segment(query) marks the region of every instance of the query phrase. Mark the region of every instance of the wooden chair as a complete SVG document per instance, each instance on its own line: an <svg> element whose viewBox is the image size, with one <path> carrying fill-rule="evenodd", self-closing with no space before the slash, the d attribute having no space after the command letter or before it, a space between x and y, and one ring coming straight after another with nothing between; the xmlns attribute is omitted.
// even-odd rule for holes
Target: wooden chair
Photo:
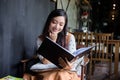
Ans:
<svg viewBox="0 0 120 80"><path fill-rule="evenodd" d="M88 46L90 46L91 45L92 47L94 38L93 33L94 32L89 33L79 32L73 32L75 33L71 33L75 36L77 48ZM82 71L83 71L82 75L81 73L82 77L85 77L87 78L87 71L88 73L87 69L87 65L83 66L85 65L81 65L82 67ZM83 75L84 72L85 75L86 76ZM88 56L87 54L86 56ZM90 53L91 53L91 52L90 51Z"/></svg>
<svg viewBox="0 0 120 80"><path fill-rule="evenodd" d="M90 68L89 72L90 70L89 76L90 78L93 74L96 66L98 67L102 67L100 68L105 67L109 68L109 72L107 74L110 78L111 73L112 74L111 70L112 58L112 45L108 44L108 41L113 39L113 33L94 33L93 36L94 34L94 38L93 42L95 46L95 47L92 51L90 55Z"/></svg>
<svg viewBox="0 0 120 80"><path fill-rule="evenodd" d="M113 70L112 73L113 71L112 75L110 75L112 79L113 80L119 80L119 71L118 73L119 65L119 61L120 47L120 40L110 40L109 39L108 44L111 45L112 50L111 50L114 56L113 55L113 60L112 64L113 62L112 69Z"/></svg>
<svg viewBox="0 0 120 80"><path fill-rule="evenodd" d="M93 32L89 33L79 32L74 32L73 34L75 37L77 44L76 42L77 46L81 46L79 45L83 46L81 45L86 46L92 45L94 37L93 34Z"/></svg>
<svg viewBox="0 0 120 80"><path fill-rule="evenodd" d="M34 55L34 56L28 59L24 59L20 61L23 65L23 73L27 72L27 67L28 69L27 65L32 61L35 60L37 63L37 59L39 59L37 55Z"/></svg>
<svg viewBox="0 0 120 80"><path fill-rule="evenodd" d="M34 56L30 59L25 59L20 61L23 63L23 71L24 71L23 75L27 77L28 77L29 80L38 80L42 78L42 76L38 75L43 72L45 72L40 70L31 71L30 73L28 72L26 73L27 68L27 64L31 61L37 59L38 59L37 55ZM85 68L87 64L89 61L89 59L87 58L83 59L85 60L85 63L81 65L81 80L84 80L85 76L85 72L86 68ZM46 69L46 71L47 71L47 70ZM49 70L48 69L48 71L49 71Z"/></svg>
<svg viewBox="0 0 120 80"><path fill-rule="evenodd" d="M86 43L88 39L88 37L86 38L86 36L89 36L89 38L92 38L89 36L90 34L89 35L85 33L73 33L75 35L75 38L76 38L78 45L77 45L77 48L84 47L84 43ZM23 70L24 70L24 72L26 72L26 69L27 68L26 66L28 62L31 61L37 58L37 57L35 56L30 59L21 60L22 63L23 63ZM81 80L84 80L84 77L86 77L84 76L86 73L85 72L86 71L86 66L87 64L85 63L85 64L81 65L82 68L81 68L81 72L83 72L81 73ZM35 73L35 75L34 76L31 76L31 79L35 79L35 76L38 75ZM85 38L87 39L85 40ZM39 76L36 76L39 77ZM90 60L88 59L88 60ZM78 34L78 35L77 35ZM80 35L81 34L81 35ZM77 38L76 37L77 37ZM84 37L84 38L83 37ZM84 41L85 41L85 42ZM88 63L88 62L87 62ZM39 70L38 70L39 71Z"/></svg>
<svg viewBox="0 0 120 80"><path fill-rule="evenodd" d="M78 45L82 44L80 45L86 45L86 40L85 42L86 34L87 33L79 32L74 32L73 35L74 35L76 40L76 44L80 44Z"/></svg>

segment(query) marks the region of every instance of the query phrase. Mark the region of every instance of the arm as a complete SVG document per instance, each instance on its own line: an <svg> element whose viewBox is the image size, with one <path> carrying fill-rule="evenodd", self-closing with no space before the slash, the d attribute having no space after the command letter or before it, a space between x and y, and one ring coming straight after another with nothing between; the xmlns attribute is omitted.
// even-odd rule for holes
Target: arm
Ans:
<svg viewBox="0 0 120 80"><path fill-rule="evenodd" d="M66 49L68 49L72 54L75 50L76 52L76 43L74 35L68 32L67 31L66 38Z"/></svg>
<svg viewBox="0 0 120 80"><path fill-rule="evenodd" d="M37 55L42 63L45 64L52 63L49 61L41 55L39 54L37 54ZM39 48L42 42L42 41L39 37L37 40L37 50Z"/></svg>
<svg viewBox="0 0 120 80"><path fill-rule="evenodd" d="M89 58L86 56L84 56L76 60L72 63L72 68L73 70L77 70L77 74L83 76L84 72L83 70L85 69L82 69L86 66L89 61ZM76 43L74 35L71 35L70 33L68 45L68 50L72 52L74 52L76 49ZM83 47L84 47L84 46L83 45Z"/></svg>
<svg viewBox="0 0 120 80"><path fill-rule="evenodd" d="M66 47L72 54L76 49L75 37L70 33L67 33L66 36ZM73 67L73 63L71 63L75 61L74 60L71 62L70 62L66 59L67 60L63 60L62 57L59 61L59 62L64 69L69 69L69 70Z"/></svg>

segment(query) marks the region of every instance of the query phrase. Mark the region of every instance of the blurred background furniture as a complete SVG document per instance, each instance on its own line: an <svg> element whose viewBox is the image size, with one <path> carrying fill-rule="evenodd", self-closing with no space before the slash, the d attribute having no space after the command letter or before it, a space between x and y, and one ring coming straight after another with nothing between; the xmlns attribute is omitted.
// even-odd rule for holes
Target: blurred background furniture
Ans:
<svg viewBox="0 0 120 80"><path fill-rule="evenodd" d="M74 34L77 42L77 45L81 45L81 44L85 46L89 46L89 45L95 45L95 48L93 48L89 56L90 59L90 63L88 67L88 70L87 71L89 74L86 75L89 75L87 76L88 77L88 79L91 79L92 80L93 78L91 78L93 76L94 73L96 76L98 73L102 73L102 70L100 70L101 69L105 70L106 69L106 72L104 71L105 72L104 75L106 75L105 78L107 78L110 79L113 78L113 75L114 77L117 80L118 77L119 47L120 47L119 42L118 40L113 40L113 37L115 37L113 35L114 35L113 33L94 33L92 32L92 33L88 33L86 32L85 34L84 32L74 32L73 34ZM97 67L97 68L99 68L100 71L97 73L96 75L95 72L96 71L95 68ZM112 63L114 63L114 66L112 66ZM100 75L99 78L100 78ZM83 44L84 43L84 44Z"/></svg>
<svg viewBox="0 0 120 80"><path fill-rule="evenodd" d="M101 70L98 70L100 71L96 73L99 73L104 76L104 75L109 76L109 80L112 73L111 69L112 70L111 66L112 64L112 45L107 43L109 42L108 41L113 39L113 34L111 33L94 33L94 43L95 47L92 51L90 55L90 74L88 75L93 76L91 75L95 74L95 68L101 68ZM102 69L106 70L105 72L102 72Z"/></svg>

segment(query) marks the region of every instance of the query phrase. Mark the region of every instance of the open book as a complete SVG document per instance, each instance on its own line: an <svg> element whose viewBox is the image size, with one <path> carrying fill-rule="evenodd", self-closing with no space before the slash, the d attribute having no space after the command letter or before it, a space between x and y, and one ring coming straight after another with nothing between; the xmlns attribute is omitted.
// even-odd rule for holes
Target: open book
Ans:
<svg viewBox="0 0 120 80"><path fill-rule="evenodd" d="M86 54L88 54L88 52L95 46L85 47L78 49L73 53L72 53L63 47L56 43L51 40L50 38L46 37L39 48L38 49L37 53L38 53L49 60L50 61L57 66L61 68L61 65L60 67L58 59L60 58L65 59L66 57L68 61L72 61L73 59L77 57L81 57Z"/></svg>

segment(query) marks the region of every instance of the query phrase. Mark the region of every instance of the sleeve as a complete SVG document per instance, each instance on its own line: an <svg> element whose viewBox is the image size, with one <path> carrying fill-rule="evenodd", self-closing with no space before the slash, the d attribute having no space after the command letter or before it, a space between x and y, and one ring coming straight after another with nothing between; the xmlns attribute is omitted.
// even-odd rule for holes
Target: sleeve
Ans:
<svg viewBox="0 0 120 80"><path fill-rule="evenodd" d="M37 50L39 48L42 42L39 37L38 39L37 37Z"/></svg>
<svg viewBox="0 0 120 80"><path fill-rule="evenodd" d="M71 34L70 39L68 45L68 49L72 54L75 50L76 52L76 43L74 35Z"/></svg>
<svg viewBox="0 0 120 80"><path fill-rule="evenodd" d="M72 70L76 70L78 75L81 75L81 65L84 64L84 56L82 57L77 59L74 63ZM74 35L72 34L70 37L70 39L68 45L68 50L73 53L75 50L76 52L76 43Z"/></svg>
<svg viewBox="0 0 120 80"><path fill-rule="evenodd" d="M39 48L42 42L39 37L37 40L37 50ZM43 59L43 56L39 54L36 55L39 57L40 61Z"/></svg>

